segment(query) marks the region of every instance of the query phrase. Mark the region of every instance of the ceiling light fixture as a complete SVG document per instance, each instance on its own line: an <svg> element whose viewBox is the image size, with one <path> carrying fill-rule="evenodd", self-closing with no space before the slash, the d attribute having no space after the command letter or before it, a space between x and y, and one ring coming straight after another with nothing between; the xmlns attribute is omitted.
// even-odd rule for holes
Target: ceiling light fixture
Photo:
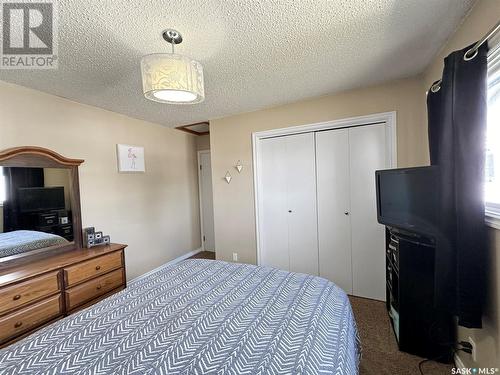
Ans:
<svg viewBox="0 0 500 375"><path fill-rule="evenodd" d="M183 39L181 35L178 31L171 29L167 29L162 34L163 38L172 46L172 53L157 53L144 56L141 60L141 68L143 88L144 95L147 99L162 103L177 104L193 104L202 102L205 96L204 91L203 67L200 63L187 57L174 53L174 46L181 43Z"/></svg>

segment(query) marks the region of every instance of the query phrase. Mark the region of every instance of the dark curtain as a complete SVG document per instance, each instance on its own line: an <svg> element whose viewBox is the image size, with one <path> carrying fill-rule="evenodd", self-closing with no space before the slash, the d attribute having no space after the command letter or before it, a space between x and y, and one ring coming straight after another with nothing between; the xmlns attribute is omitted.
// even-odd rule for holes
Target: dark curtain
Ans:
<svg viewBox="0 0 500 375"><path fill-rule="evenodd" d="M484 169L487 105L487 46L483 45L474 58L468 61L464 60L464 54L471 46L452 53L445 59L441 83L435 83L429 91L427 97L430 153L431 163L440 167L440 233L437 237L437 244L435 264L435 301L437 306L447 310L458 316L459 325L471 328L480 328L485 287L486 228L484 222Z"/></svg>
<svg viewBox="0 0 500 375"><path fill-rule="evenodd" d="M6 184L6 193L7 199L4 203L3 215L4 225L4 232L16 230L22 227L21 221L21 216L18 211L17 193L17 189L23 187L44 187L44 175L43 168L33 168L11 167L3 167Z"/></svg>

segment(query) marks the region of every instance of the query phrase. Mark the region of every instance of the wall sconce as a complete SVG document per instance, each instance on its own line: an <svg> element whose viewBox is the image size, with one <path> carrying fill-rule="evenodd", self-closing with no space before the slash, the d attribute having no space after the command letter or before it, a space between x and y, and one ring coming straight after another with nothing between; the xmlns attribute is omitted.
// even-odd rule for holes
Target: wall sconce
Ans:
<svg viewBox="0 0 500 375"><path fill-rule="evenodd" d="M231 174L229 172L228 170L224 178L228 184L229 184L232 178Z"/></svg>
<svg viewBox="0 0 500 375"><path fill-rule="evenodd" d="M235 167L239 174L240 172L241 174L241 172L243 168L243 164L242 166L241 160L238 160L238 161Z"/></svg>

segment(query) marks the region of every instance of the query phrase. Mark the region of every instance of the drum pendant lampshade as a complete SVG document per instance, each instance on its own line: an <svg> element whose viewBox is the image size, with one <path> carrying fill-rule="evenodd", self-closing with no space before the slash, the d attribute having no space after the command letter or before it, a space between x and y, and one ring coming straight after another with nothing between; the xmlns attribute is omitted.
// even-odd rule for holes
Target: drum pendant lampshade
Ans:
<svg viewBox="0 0 500 375"><path fill-rule="evenodd" d="M166 30L163 35L166 40L172 43L172 53L160 53L147 55L142 58L141 63L141 68L143 88L143 92L146 98L160 103L181 104L193 104L202 102L205 96L204 91L204 83L203 70L202 66L199 62L192 60L185 56L173 53L174 45L182 42L182 37L176 30Z"/></svg>
<svg viewBox="0 0 500 375"><path fill-rule="evenodd" d="M204 88L203 69L201 64L182 55L165 53L167 54L153 54L142 57L141 64L143 90L145 97L151 100L163 103L180 104L185 103L189 104L199 103L204 100Z"/></svg>

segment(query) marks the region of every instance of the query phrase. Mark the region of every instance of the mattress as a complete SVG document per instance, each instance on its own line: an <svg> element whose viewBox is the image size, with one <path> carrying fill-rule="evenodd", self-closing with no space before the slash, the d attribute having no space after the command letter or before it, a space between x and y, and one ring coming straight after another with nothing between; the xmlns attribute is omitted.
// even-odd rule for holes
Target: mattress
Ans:
<svg viewBox="0 0 500 375"><path fill-rule="evenodd" d="M331 374L346 375L357 374L360 356L360 345L351 307L346 294L334 284L322 278L264 267L207 260L187 260L175 265L165 266L129 284L128 288L97 304L59 321L0 351L0 374L258 374Z"/></svg>
<svg viewBox="0 0 500 375"><path fill-rule="evenodd" d="M37 249L59 245L68 244L67 240L60 236L53 234L36 231L24 230L17 230L9 232L0 233L0 257L5 257L19 254Z"/></svg>

